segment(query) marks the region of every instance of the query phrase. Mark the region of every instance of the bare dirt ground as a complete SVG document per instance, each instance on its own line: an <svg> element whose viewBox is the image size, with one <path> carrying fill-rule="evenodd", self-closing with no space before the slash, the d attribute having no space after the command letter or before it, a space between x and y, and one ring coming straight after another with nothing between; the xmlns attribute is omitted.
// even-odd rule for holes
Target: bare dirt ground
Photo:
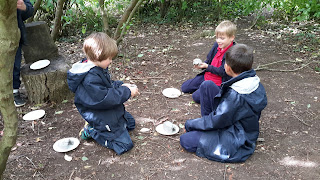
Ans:
<svg viewBox="0 0 320 180"><path fill-rule="evenodd" d="M278 179L299 179L312 180L320 179L320 74L312 69L312 64L299 70L291 72L277 72L262 70L256 71L266 89L268 98L268 105L262 113L260 121L260 136L264 141L258 142L255 153L244 163L219 163L198 157L194 154L184 151L179 144L179 136L183 133L183 129L175 136L165 136L158 134L155 130L156 125L168 119L178 125L184 125L185 120L200 117L200 106L192 102L191 94L185 94L173 100L162 96L162 90L170 87L179 88L184 81L195 76L197 72L192 70L192 60L197 57L204 59L212 46L215 39L211 36L204 36L203 30L209 30L213 31L215 27L171 26L158 26L148 24L132 29L120 46L120 57L114 61L111 70L114 79L118 79L137 84L141 94L137 98L131 99L126 103L127 110L133 114L137 122L136 129L130 133L135 145L133 149L119 157L111 150L102 147L93 141L81 141L80 145L74 150L66 153L59 153L53 150L52 145L59 139L67 137L78 137L78 132L83 126L84 122L78 113L71 98L63 103L52 103L37 105L29 103L24 108L18 108L19 116L19 136L7 163L7 168L4 175L5 179L19 180L24 179L48 179L52 180L71 179L77 180L84 179L213 179L221 180ZM278 41L276 37L263 31L254 30L245 30L246 26L238 23L239 30L236 37L237 43L245 43L255 49L255 60L254 67L277 61L302 59L298 62L277 64L270 66L270 68L287 69L296 69L309 61L305 53L294 52L284 44ZM72 63L78 61L84 56L81 50L82 41L75 43L59 43L59 51ZM22 120L23 115L35 108L46 109L46 116L42 119L35 122L34 127L28 122ZM140 133L141 128L151 128L150 133ZM69 162L64 159L65 154L74 158ZM3 130L3 121L0 121L0 130Z"/></svg>

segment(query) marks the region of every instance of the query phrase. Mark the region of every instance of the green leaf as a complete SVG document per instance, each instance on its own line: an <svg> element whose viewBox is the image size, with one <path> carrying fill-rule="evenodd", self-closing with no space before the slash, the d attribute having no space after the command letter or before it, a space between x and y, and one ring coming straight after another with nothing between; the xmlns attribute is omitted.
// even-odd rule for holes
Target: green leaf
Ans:
<svg viewBox="0 0 320 180"><path fill-rule="evenodd" d="M180 123L179 126L181 129L184 128L184 125Z"/></svg>
<svg viewBox="0 0 320 180"><path fill-rule="evenodd" d="M309 104L308 103L307 108L310 108L312 106Z"/></svg>
<svg viewBox="0 0 320 180"><path fill-rule="evenodd" d="M136 137L140 140L143 140L145 138L142 136L138 136Z"/></svg>
<svg viewBox="0 0 320 180"><path fill-rule="evenodd" d="M56 111L55 114L62 114L64 112L62 111Z"/></svg>
<svg viewBox="0 0 320 180"><path fill-rule="evenodd" d="M87 161L88 159L88 158L84 156L80 159L82 159L82 161Z"/></svg>
<svg viewBox="0 0 320 180"><path fill-rule="evenodd" d="M138 56L139 58L144 56L144 54L139 54Z"/></svg>
<svg viewBox="0 0 320 180"><path fill-rule="evenodd" d="M67 100L63 100L62 103L67 103L69 101Z"/></svg>

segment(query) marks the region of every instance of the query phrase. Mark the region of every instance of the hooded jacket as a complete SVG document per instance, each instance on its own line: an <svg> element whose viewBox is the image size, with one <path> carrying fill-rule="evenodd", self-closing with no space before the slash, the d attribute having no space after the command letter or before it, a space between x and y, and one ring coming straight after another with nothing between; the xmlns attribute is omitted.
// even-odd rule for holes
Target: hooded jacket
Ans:
<svg viewBox="0 0 320 180"><path fill-rule="evenodd" d="M68 72L67 77L68 85L70 90L75 93L74 102L80 114L89 124L94 130L90 133L91 137L97 141L100 144L106 147L108 142L120 136L126 129L126 120L124 116L125 110L123 103L129 99L131 95L131 91L128 87L122 86L123 82L119 81L112 81L107 69L105 70L100 67L95 66L92 62L83 63L79 62L74 64Z"/></svg>
<svg viewBox="0 0 320 180"><path fill-rule="evenodd" d="M215 98L213 107L214 111L208 115L200 118L186 121L185 126L186 130L189 131L195 130L204 132L202 133L196 152L197 155L201 157L205 157L211 160L222 162L244 162L254 151L256 146L255 143L259 135L259 120L262 110L267 106L267 99L265 90L254 70L250 70L242 73L238 76L222 84L222 88L219 94Z"/></svg>

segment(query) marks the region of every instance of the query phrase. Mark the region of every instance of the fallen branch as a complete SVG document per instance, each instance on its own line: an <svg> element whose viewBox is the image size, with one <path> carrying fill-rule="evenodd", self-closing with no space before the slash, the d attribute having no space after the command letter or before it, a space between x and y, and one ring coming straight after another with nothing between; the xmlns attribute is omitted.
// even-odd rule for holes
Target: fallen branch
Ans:
<svg viewBox="0 0 320 180"><path fill-rule="evenodd" d="M31 164L32 164L35 169L35 174L33 175L35 175L37 171L41 176L44 180L45 179L41 172L39 171L37 166L33 163L31 159L26 156L25 156L27 160L29 160Z"/></svg>
<svg viewBox="0 0 320 180"><path fill-rule="evenodd" d="M144 77L142 78L132 78L129 80L138 80L151 79L163 79L166 77Z"/></svg>
<svg viewBox="0 0 320 180"><path fill-rule="evenodd" d="M312 127L312 125L310 125L305 122L297 116L294 114L292 114L293 116L297 118L300 122L307 126ZM291 109L291 111L292 111L292 110Z"/></svg>
<svg viewBox="0 0 320 180"><path fill-rule="evenodd" d="M266 67L270 65L286 62L293 63L299 63L297 62L301 63L303 61L297 60L280 60L282 61L278 61L262 65L260 65L255 69L254 69L255 71L262 70L274 71L283 72L293 72L301 69L309 65L309 64L318 62L320 61L311 61L305 64L302 64L301 67L289 70L277 69L273 69Z"/></svg>

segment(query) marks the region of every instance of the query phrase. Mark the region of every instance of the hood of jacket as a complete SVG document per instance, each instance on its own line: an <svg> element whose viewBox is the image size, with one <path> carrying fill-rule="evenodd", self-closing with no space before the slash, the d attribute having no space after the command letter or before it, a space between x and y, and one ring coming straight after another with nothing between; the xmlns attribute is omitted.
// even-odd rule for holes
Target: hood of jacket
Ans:
<svg viewBox="0 0 320 180"><path fill-rule="evenodd" d="M96 66L91 62L89 61L86 63L81 63L81 61L78 62L72 65L72 68L68 71L67 76L67 80L69 87L70 90L75 93L75 92L77 88L89 71L91 69Z"/></svg>
<svg viewBox="0 0 320 180"><path fill-rule="evenodd" d="M263 86L260 82L260 78L256 75L256 72L252 69L253 70L246 71L224 83L222 89L222 93L226 92L228 88L230 88L235 91L251 106L254 111L258 112L263 110L267 104L265 90Z"/></svg>

